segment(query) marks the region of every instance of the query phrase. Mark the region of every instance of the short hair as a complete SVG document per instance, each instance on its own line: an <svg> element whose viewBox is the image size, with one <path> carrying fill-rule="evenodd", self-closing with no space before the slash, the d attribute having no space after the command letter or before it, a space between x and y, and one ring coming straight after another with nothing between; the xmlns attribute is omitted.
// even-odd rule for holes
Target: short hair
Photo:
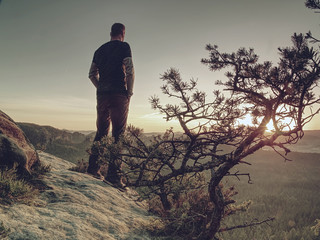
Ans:
<svg viewBox="0 0 320 240"><path fill-rule="evenodd" d="M122 35L125 30L125 26L123 24L119 23L114 23L111 28L111 36L114 37L120 35Z"/></svg>

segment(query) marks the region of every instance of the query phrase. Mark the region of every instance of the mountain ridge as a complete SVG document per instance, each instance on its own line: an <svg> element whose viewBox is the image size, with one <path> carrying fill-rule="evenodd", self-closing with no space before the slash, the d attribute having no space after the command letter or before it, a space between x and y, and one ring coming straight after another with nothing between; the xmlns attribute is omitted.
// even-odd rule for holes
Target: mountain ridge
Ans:
<svg viewBox="0 0 320 240"><path fill-rule="evenodd" d="M62 130L49 126L43 126L31 123L24 123L20 122L17 123L27 136L36 149L40 150L44 150L49 153L72 162L75 163L79 161L88 159L88 153L85 151L90 148L96 132L86 131L79 132L68 130ZM298 143L292 145L288 145L289 149L294 152L315 153L320 153L320 130L306 130L302 139L299 140ZM144 134L147 138L163 134L160 132L149 132ZM264 149L268 151L268 148Z"/></svg>
<svg viewBox="0 0 320 240"><path fill-rule="evenodd" d="M60 158L65 159L74 163L89 158L86 150L90 148L94 138L94 133L86 134L81 133L77 132L73 132L66 130L62 130L49 126L41 126L36 124L30 123L26 123L18 122L17 124L24 132L30 141L34 146L38 150L42 150Z"/></svg>

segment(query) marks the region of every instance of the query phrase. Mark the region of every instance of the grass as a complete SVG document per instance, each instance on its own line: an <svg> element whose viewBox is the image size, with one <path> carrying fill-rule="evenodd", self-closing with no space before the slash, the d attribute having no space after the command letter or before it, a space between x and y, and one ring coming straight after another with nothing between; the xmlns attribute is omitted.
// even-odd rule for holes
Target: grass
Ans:
<svg viewBox="0 0 320 240"><path fill-rule="evenodd" d="M19 202L23 202L27 203L31 201L37 193L37 190L32 187L26 180L17 178L16 170L12 169L10 170L4 170L0 171L0 202L5 203Z"/></svg>
<svg viewBox="0 0 320 240"><path fill-rule="evenodd" d="M320 219L320 189L319 185L320 179L320 154L300 153L292 153L288 156L294 161L284 162L282 158L272 152L265 151L261 151L256 154L251 156L246 160L253 164L250 166L239 166L233 171L249 172L254 183L249 185L244 177L239 181L235 178L227 178L225 184L234 185L239 193L236 199L239 202L250 199L254 202L248 212L238 214L232 217L227 218L223 223L224 226L235 226L256 219L263 220L269 217L274 217L277 219L270 223L251 228L233 230L219 235L223 239L252 240L256 239L263 240L320 240L320 236L316 234L317 230L316 219Z"/></svg>
<svg viewBox="0 0 320 240"><path fill-rule="evenodd" d="M27 177L18 177L16 169L17 168L0 170L0 203L5 204L11 204L16 202L20 202L30 204L34 198L38 195L39 191L41 185L40 180L44 174L50 171L50 166L45 166L40 163L35 166L32 170L31 176Z"/></svg>
<svg viewBox="0 0 320 240"><path fill-rule="evenodd" d="M52 169L49 165L44 165L40 162L34 166L31 172L31 176L18 176L16 167L9 169L4 169L0 170L0 204L6 205L10 205L18 202L26 204L31 205L33 201L38 195L41 189L45 185L41 182L41 178ZM4 239L8 236L12 229L6 227L2 221L0 221L0 239Z"/></svg>

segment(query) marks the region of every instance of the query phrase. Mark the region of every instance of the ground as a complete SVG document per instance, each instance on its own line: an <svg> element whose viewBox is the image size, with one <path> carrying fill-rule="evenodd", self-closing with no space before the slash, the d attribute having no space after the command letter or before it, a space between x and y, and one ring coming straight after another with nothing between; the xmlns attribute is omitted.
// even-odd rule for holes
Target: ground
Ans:
<svg viewBox="0 0 320 240"><path fill-rule="evenodd" d="M23 204L16 204L9 206L0 206L0 218L6 228L10 228L9 240L28 239L33 240L48 239L52 240L57 239L81 240L94 239L137 239L150 239L144 229L153 218L147 211L146 207L143 203L136 201L136 193L130 189L124 192L118 190L88 175L69 170L74 164L43 152L39 152L40 160L45 164L50 164L52 168L51 172L44 177L44 182L48 186L46 190L39 195L31 206Z"/></svg>

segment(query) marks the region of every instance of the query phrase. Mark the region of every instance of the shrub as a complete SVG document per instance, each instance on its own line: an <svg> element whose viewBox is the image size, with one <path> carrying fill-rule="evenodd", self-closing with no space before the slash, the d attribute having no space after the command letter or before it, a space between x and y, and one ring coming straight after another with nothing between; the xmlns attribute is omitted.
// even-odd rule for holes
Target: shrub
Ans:
<svg viewBox="0 0 320 240"><path fill-rule="evenodd" d="M44 165L43 163L39 162L32 168L31 173L31 175L32 179L38 179L42 178L45 174L51 171L51 166L49 165Z"/></svg>
<svg viewBox="0 0 320 240"><path fill-rule="evenodd" d="M156 219L157 228L149 228L152 233L158 237L163 237L163 239L203 239L204 230L209 226L214 209L214 205L211 200L207 190L208 186L204 174L200 174L197 176L190 176L190 178L178 179L176 181L172 181L170 192L167 188L167 195L171 208L168 210L164 209L162 202L160 197L155 194L154 193L152 198L148 200L150 211L161 217L161 220ZM234 188L235 187L225 188L221 183L220 185L226 205L225 208L224 217L228 216L240 211L247 211L252 201L246 201L239 205L236 205L234 200L230 199L237 194ZM151 223L151 227L155 225L155 223Z"/></svg>
<svg viewBox="0 0 320 240"><path fill-rule="evenodd" d="M11 203L17 201L28 202L32 199L37 191L30 186L24 179L19 179L14 168L10 170L4 170L0 171L0 201L3 203Z"/></svg>
<svg viewBox="0 0 320 240"><path fill-rule="evenodd" d="M82 173L86 173L88 166L88 162L87 162L82 159L82 160L77 162L76 166L73 167L68 170L79 172Z"/></svg>

